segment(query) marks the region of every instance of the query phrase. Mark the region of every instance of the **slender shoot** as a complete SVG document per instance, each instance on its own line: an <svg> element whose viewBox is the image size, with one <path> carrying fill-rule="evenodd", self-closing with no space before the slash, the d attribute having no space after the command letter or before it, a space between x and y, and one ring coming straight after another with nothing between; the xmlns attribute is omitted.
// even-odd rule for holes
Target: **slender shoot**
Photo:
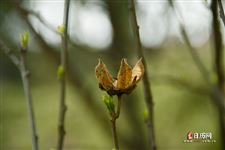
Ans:
<svg viewBox="0 0 225 150"><path fill-rule="evenodd" d="M145 67L145 73L143 77L143 81L145 100L147 108L148 111L150 115L149 116L146 121L146 122L148 133L149 142L150 150L156 150L155 138L154 133L153 120L153 99L151 89L151 85L149 80L148 77L147 65L146 60L143 53L143 48L142 48L140 36L138 23L137 21L137 17L135 7L135 0L131 0L131 14L133 21L133 25L135 38L136 44L138 50L137 53L138 57L140 57L143 59L143 63Z"/></svg>
<svg viewBox="0 0 225 150"><path fill-rule="evenodd" d="M69 14L69 10L70 0L65 0L64 7L64 19L63 26L60 28L64 30L59 30L63 33L61 33L62 43L61 57L60 61L60 65L58 69L58 77L60 81L60 98L59 111L58 130L58 135L57 150L62 150L63 148L65 133L66 135L65 128L65 116L67 108L66 103L66 80L67 66L67 62L68 44L68 26Z"/></svg>

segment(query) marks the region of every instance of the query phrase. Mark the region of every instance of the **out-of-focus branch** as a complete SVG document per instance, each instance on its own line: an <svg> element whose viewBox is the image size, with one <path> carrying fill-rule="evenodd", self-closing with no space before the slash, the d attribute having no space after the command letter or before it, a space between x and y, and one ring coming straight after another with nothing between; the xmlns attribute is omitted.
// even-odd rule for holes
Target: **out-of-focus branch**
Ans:
<svg viewBox="0 0 225 150"><path fill-rule="evenodd" d="M184 39L188 46L192 57L194 60L202 75L206 81L210 88L210 93L212 97L212 99L214 103L217 107L218 108L220 121L221 135L223 141L225 140L224 135L225 135L224 116L225 107L224 102L224 97L223 93L220 89L219 87L222 86L221 81L218 81L218 86L215 86L210 79L206 68L203 64L203 63L195 49L192 46L187 35L187 31L186 33L185 28L181 20L180 21L179 19L182 32L183 39ZM211 10L212 8L213 16L213 23L215 46L215 50L220 52L219 53L221 54L222 49L222 39L219 28L219 22L217 18L218 17L217 10L217 0L213 1L212 0ZM221 66L222 68L221 59L222 55L215 54L216 58L215 59L216 64L218 64L216 68L218 69L218 72L221 72ZM178 16L182 18L180 14L175 9L173 1L169 0L170 3L173 8ZM222 82L224 78L218 76L218 80L222 80Z"/></svg>
<svg viewBox="0 0 225 150"><path fill-rule="evenodd" d="M200 57L198 53L197 52L197 51L191 44L187 35L187 33L185 29L183 24L181 22L180 26L182 35L184 40L187 45L191 55L196 65L201 73L201 74L205 80L208 85L210 83L208 71L207 70L203 63L203 62Z"/></svg>
<svg viewBox="0 0 225 150"><path fill-rule="evenodd" d="M144 54L143 53L143 49L141 43L139 31L139 27L138 25L136 12L135 7L135 0L131 0L131 14L133 21L135 40L137 48L137 53L138 57L141 57L143 61L143 63L145 67L145 73L143 77L144 92L145 96L145 101L147 109L149 113L149 115L147 119L147 125L149 145L151 150L156 150L155 138L154 133L153 120L154 122L153 116L154 118L153 109L153 99L152 95L150 82L148 78L148 72L147 65Z"/></svg>
<svg viewBox="0 0 225 150"><path fill-rule="evenodd" d="M192 57L195 62L196 66L199 68L200 72L205 80L207 84L208 84L211 89L211 95L215 98L213 98L215 103L221 111L224 111L225 109L224 98L223 93L218 89L220 88L216 87L215 86L210 79L208 72L203 62L200 58L200 57L196 51L196 50L191 44L189 39L187 35L187 32L184 25L181 20L182 20L182 17L175 7L173 3L171 5L177 15L178 15L179 19L180 26L182 31L182 35L185 42L188 46L189 47L189 51ZM173 2L172 0L171 2Z"/></svg>
<svg viewBox="0 0 225 150"><path fill-rule="evenodd" d="M217 1L221 3L219 3L215 0L215 2L212 2L211 10L213 14L213 28L214 42L215 56L214 60L215 64L215 68L218 78L218 86L221 91L224 92L224 80L225 82L224 76L223 55L223 50L222 35L220 29L220 25L218 17L218 10L217 8L218 4L221 4L220 7L222 5L221 1L219 0ZM223 10L221 7L220 11L224 11ZM223 12L219 14L221 14L225 12ZM224 14L222 15L224 16Z"/></svg>
<svg viewBox="0 0 225 150"><path fill-rule="evenodd" d="M18 1L10 0L8 1L10 5L11 5L13 9L14 8L17 13L25 22L34 35L35 38L42 48L43 51L48 55L52 57L57 59L57 61L59 60L59 56L57 52L56 50L55 52L55 49L49 46L38 32L36 32L36 31L30 22L29 23L28 17L30 12L23 8Z"/></svg>
<svg viewBox="0 0 225 150"><path fill-rule="evenodd" d="M187 44L188 48L189 51L192 57L192 58L194 61L200 72L202 76L206 82L208 84L210 84L209 75L209 74L198 53L197 52L197 51L192 45L188 37L186 29L184 24L183 23L183 18L181 14L178 9L176 9L172 0L169 0L170 4L172 7L174 11L178 18L179 22L179 26L181 31L182 37L185 43Z"/></svg>
<svg viewBox="0 0 225 150"><path fill-rule="evenodd" d="M218 5L220 9L220 17L225 27L225 16L223 7L222 2L221 0L218 0Z"/></svg>
<svg viewBox="0 0 225 150"><path fill-rule="evenodd" d="M223 50L222 35L220 29L220 24L218 16L218 5L217 0L213 0L215 1L212 1L211 9L213 18L212 24L214 41L214 63L215 69L217 76L217 84L218 92L223 93L223 99L220 100L224 103L224 75L223 56ZM219 110L220 127L221 131L221 141L223 141L222 144L223 149L225 149L225 142L224 144L225 138L225 123L224 112L225 110ZM220 2L221 4L222 6L221 0ZM216 94L215 96L217 96Z"/></svg>
<svg viewBox="0 0 225 150"><path fill-rule="evenodd" d="M27 107L28 111L29 121L31 129L32 145L32 150L38 150L38 135L37 135L35 119L34 111L32 97L30 88L29 77L29 71L27 70L26 63L26 58L27 48L21 48L20 53L20 58L17 57L10 48L7 47L1 39L0 40L0 49L4 50L3 51L10 59L16 66L20 72L22 80L24 92L27 103Z"/></svg>
<svg viewBox="0 0 225 150"><path fill-rule="evenodd" d="M35 30L28 19L28 16L31 15L35 17L46 27L53 32L59 35L60 35L58 31L55 28L55 27L50 24L40 13L23 7L17 2L11 0L10 2L16 9L19 13L19 15L21 15L30 27L34 32L35 36L39 39L43 41L39 43L46 43L43 39L41 35L35 31ZM80 52L85 53L88 55L97 55L97 56L101 55L105 55L110 57L111 59L112 53L113 53L113 55L118 55L114 53L113 51L116 49L112 48L105 48L104 50L98 51L97 49L91 48L87 46L78 44L74 41L72 39L68 34L68 44L73 48ZM147 52L147 53L153 49L151 48L143 48L143 50ZM93 50L90 50L91 49Z"/></svg>
<svg viewBox="0 0 225 150"><path fill-rule="evenodd" d="M7 47L1 39L0 40L0 45L2 52L3 50L5 54L10 58L12 62L16 67L20 68L20 62L19 58L14 54L16 53L13 53L13 51Z"/></svg>
<svg viewBox="0 0 225 150"><path fill-rule="evenodd" d="M59 34L54 26L53 26L43 17L37 12L33 11L34 10L30 10L23 8L21 8L29 14L29 15L33 15L34 16L44 25L50 30L55 33L58 34Z"/></svg>
<svg viewBox="0 0 225 150"><path fill-rule="evenodd" d="M109 55L114 56L109 59L112 59L113 57L113 61L116 62L118 61L127 54L130 44L129 45L130 39L128 26L129 20L128 22L129 17L128 19L129 12L128 14L126 6L126 1L124 0L120 1L107 0L103 1L105 2L108 12L109 18L111 22L113 30L113 38L111 46L111 49L109 49ZM117 60L117 61L115 60L116 58Z"/></svg>
<svg viewBox="0 0 225 150"><path fill-rule="evenodd" d="M60 77L60 98L59 113L58 132L58 137L57 150L62 150L63 148L65 133L66 135L65 128L65 116L67 108L66 103L66 77L67 73L68 57L68 26L69 16L70 0L65 0L64 5L64 9L63 28L66 30L64 30L61 36L62 40L62 46L60 63L60 67L62 67L63 71L62 75Z"/></svg>
<svg viewBox="0 0 225 150"><path fill-rule="evenodd" d="M21 12L23 12L24 15L27 16L31 15L35 17L46 27L51 31L59 35L60 37L60 34L55 27L50 24L48 20L47 20L42 16L41 15L41 14L32 10L28 9L18 6L18 8L19 8ZM78 49L76 50L81 50L86 52L87 53L94 53L94 49L93 51L90 51L90 48L86 46L77 44L73 41L69 35L68 34L67 40L68 38L68 44L72 46L72 47ZM106 51L108 51L108 49L103 50ZM96 51L95 53L97 53Z"/></svg>
<svg viewBox="0 0 225 150"><path fill-rule="evenodd" d="M194 93L198 95L205 95L203 96L209 95L209 90L211 89L207 87L203 88L200 86L193 85L188 81L184 80L180 78L168 75L163 75L160 74L152 76L150 78L153 83L158 83L156 84L160 86L160 84L165 85L179 87L183 88L191 92L192 93Z"/></svg>

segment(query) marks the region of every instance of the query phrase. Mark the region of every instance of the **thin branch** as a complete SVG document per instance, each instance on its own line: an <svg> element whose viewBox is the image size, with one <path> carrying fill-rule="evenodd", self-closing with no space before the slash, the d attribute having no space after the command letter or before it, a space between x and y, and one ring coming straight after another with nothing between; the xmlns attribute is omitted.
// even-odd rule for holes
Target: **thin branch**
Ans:
<svg viewBox="0 0 225 150"><path fill-rule="evenodd" d="M56 28L49 23L43 16L42 17L40 13L39 15L39 13L32 10L27 9L23 8L21 8L25 10L23 11L27 11L28 14L31 15L35 16L38 20L50 30L55 33L57 34L61 34L58 32L57 32Z"/></svg>
<svg viewBox="0 0 225 150"><path fill-rule="evenodd" d="M69 12L70 0L65 0L64 7L64 20L63 24L65 29L64 34L62 34L62 45L60 65L62 66L64 70L64 74L60 77L60 99L59 114L58 131L58 137L57 150L62 150L63 148L64 139L65 135L65 115L67 107L66 106L66 78L67 70L68 46L68 28Z"/></svg>
<svg viewBox="0 0 225 150"><path fill-rule="evenodd" d="M225 16L223 7L222 2L221 0L218 0L218 4L220 9L220 17L225 27Z"/></svg>
<svg viewBox="0 0 225 150"><path fill-rule="evenodd" d="M28 113L29 117L29 121L31 129L32 145L32 150L38 150L38 137L36 129L35 117L33 105L31 92L30 88L29 77L29 71L27 70L26 63L26 55L27 49L21 49L20 52L20 58L17 57L13 52L13 51L6 46L0 38L0 47L4 52L10 59L15 65L18 69L20 71L23 85L24 92L27 103Z"/></svg>
<svg viewBox="0 0 225 150"><path fill-rule="evenodd" d="M114 146L116 150L119 150L118 135L117 136L116 124L116 120L111 120L112 125L112 129L113 135Z"/></svg>
<svg viewBox="0 0 225 150"><path fill-rule="evenodd" d="M131 0L131 13L133 20L134 30L134 34L136 39L137 53L138 57L141 57L143 61L143 63L145 67L145 73L143 77L143 82L144 88L145 100L147 108L148 111L150 115L149 116L147 122L147 128L148 132L149 140L150 149L152 150L156 150L155 138L154 134L153 121L154 120L153 117L153 99L152 95L150 82L148 78L148 72L146 60L143 53L143 49L141 43L139 31L139 27L138 25L136 13L135 8L135 0Z"/></svg>
<svg viewBox="0 0 225 150"><path fill-rule="evenodd" d="M208 72L199 55L197 52L197 51L191 44L187 35L186 29L184 28L184 24L183 26L181 22L180 24L181 31L183 38L183 39L187 45L188 47L188 49L196 65L201 73L202 77L203 75L203 80L204 78L207 84L209 84L210 83L209 76Z"/></svg>
<svg viewBox="0 0 225 150"><path fill-rule="evenodd" d="M38 136L36 130L35 118L33 105L31 93L30 89L29 76L30 74L28 70L27 71L26 62L26 58L25 58L27 50L22 50L21 48L20 57L21 64L20 69L21 75L24 89L24 93L26 98L28 110L30 124L32 133L31 132L32 138L32 149L34 150L38 150Z"/></svg>
<svg viewBox="0 0 225 150"><path fill-rule="evenodd" d="M223 93L223 99L220 100L224 103L224 75L223 56L223 50L222 39L222 35L220 29L220 25L218 15L218 5L217 0L213 0L215 1L212 1L211 9L213 17L212 25L213 29L214 43L214 49L215 53L214 58L214 63L215 69L217 76L217 87L219 92ZM222 146L223 148L221 149L225 149L225 142L224 144L225 138L225 125L224 110L220 110L219 108L219 116L220 122L221 136ZM220 7L220 2L219 5ZM216 94L215 96L217 96ZM221 4L222 6L222 3Z"/></svg>
<svg viewBox="0 0 225 150"><path fill-rule="evenodd" d="M224 88L224 81L225 81L224 77L224 72L223 59L224 61L223 54L223 50L222 35L220 29L220 25L219 20L217 16L218 16L217 1L215 0L215 2L212 2L212 6L211 8L213 15L213 30L214 42L215 56L214 60L215 64L214 63L215 68L218 78L218 85L219 89L223 92Z"/></svg>
<svg viewBox="0 0 225 150"><path fill-rule="evenodd" d="M116 113L112 113L111 115L112 119L111 117L112 129L113 135L114 145L116 150L119 150L119 145L117 132L116 127L116 120L119 118L121 106L122 96L120 96L122 95L118 96L117 109Z"/></svg>

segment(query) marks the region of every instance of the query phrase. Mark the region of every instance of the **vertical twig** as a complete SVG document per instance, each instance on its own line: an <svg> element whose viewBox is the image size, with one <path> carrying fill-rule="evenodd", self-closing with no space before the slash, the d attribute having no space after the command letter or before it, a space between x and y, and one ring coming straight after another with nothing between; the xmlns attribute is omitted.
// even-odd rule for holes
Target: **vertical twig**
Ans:
<svg viewBox="0 0 225 150"><path fill-rule="evenodd" d="M9 49L1 40L0 38L0 46L1 48L4 52L10 59L14 65L18 68L21 74L22 81L23 85L24 92L27 103L28 113L29 117L29 121L31 129L32 145L32 150L38 150L38 137L36 129L35 118L32 99L30 88L29 77L29 71L27 70L26 63L26 59L25 57L27 52L27 48L23 49L24 48L21 48L20 53L20 58L19 58L13 53L11 49Z"/></svg>
<svg viewBox="0 0 225 150"><path fill-rule="evenodd" d="M221 34L219 21L218 16L218 12L217 5L218 7L217 0L216 0L212 2L211 10L213 14L213 30L214 42L215 56L214 60L215 62L214 67L215 65L215 70L217 74L218 78L218 85L219 89L223 92L224 88L224 74L223 57L223 49L222 36Z"/></svg>
<svg viewBox="0 0 225 150"><path fill-rule="evenodd" d="M111 114L111 118L112 116L111 121L112 125L112 129L114 144L116 150L119 150L119 145L117 132L116 127L116 121L119 117L120 113L121 105L122 98L121 100L122 96L120 95L118 95L118 98L117 109L116 113Z"/></svg>
<svg viewBox="0 0 225 150"><path fill-rule="evenodd" d="M113 120L111 120L112 125L112 129L113 137L114 145L116 150L119 150L118 135L117 136L116 124L116 120L111 119Z"/></svg>
<svg viewBox="0 0 225 150"><path fill-rule="evenodd" d="M140 38L139 29L135 8L135 0L131 0L131 12L133 20L134 28L134 34L136 39L137 51L138 57L141 57L143 61L143 63L145 67L145 73L143 77L143 82L144 88L145 100L147 108L149 115L147 119L147 126L149 141L150 149L152 150L156 150L155 138L154 133L153 120L154 115L153 112L153 99L152 95L150 82L148 78L148 74L147 65L143 52Z"/></svg>
<svg viewBox="0 0 225 150"><path fill-rule="evenodd" d="M25 58L27 50L21 48L20 53L20 71L22 79L23 84L24 92L26 98L28 110L30 124L31 128L32 142L32 149L34 150L38 150L38 137L36 131L35 117L33 107L32 97L31 95L29 79L30 72L27 70L26 63L26 58Z"/></svg>
<svg viewBox="0 0 225 150"><path fill-rule="evenodd" d="M219 21L218 14L218 5L217 0L213 0L215 1L212 1L211 9L213 17L212 26L213 30L214 42L214 48L215 52L214 55L214 63L215 69L217 76L217 86L220 92L223 93L223 97L224 95L224 74L223 57L223 49L222 36L221 34ZM219 115L221 132L222 148L225 149L225 129L224 114L224 110L220 110L219 108ZM222 5L221 1L219 4L221 3L221 5ZM224 103L224 99L222 99L223 101Z"/></svg>
<svg viewBox="0 0 225 150"><path fill-rule="evenodd" d="M62 35L62 44L61 57L60 64L64 70L64 72L62 76L60 78L60 99L59 114L58 131L58 137L57 150L62 150L63 148L64 139L65 135L65 117L66 109L67 109L65 100L66 86L66 79L67 67L68 43L67 45L68 39L68 26L69 14L69 10L70 0L65 0L64 5L64 18L63 23L65 30L63 34Z"/></svg>

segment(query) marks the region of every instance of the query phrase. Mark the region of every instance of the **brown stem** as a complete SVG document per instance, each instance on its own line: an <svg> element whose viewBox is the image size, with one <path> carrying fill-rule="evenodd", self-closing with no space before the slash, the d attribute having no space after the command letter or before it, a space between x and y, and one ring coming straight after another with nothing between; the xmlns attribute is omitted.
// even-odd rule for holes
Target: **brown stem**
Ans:
<svg viewBox="0 0 225 150"><path fill-rule="evenodd" d="M145 100L147 108L148 111L150 115L149 116L147 120L147 126L148 134L150 149L152 150L156 150L155 138L154 134L153 119L153 99L151 89L151 85L149 80L148 77L147 65L146 60L143 53L143 49L141 43L139 31L139 27L138 25L136 13L135 8L135 0L131 0L131 13L133 20L134 30L134 34L136 39L136 43L138 51L137 50L138 56L139 57L141 57L143 61L143 63L145 67L145 73L143 77L143 82L144 90Z"/></svg>
<svg viewBox="0 0 225 150"><path fill-rule="evenodd" d="M114 145L116 150L119 150L118 135L117 136L116 125L116 119L112 119L111 121L112 125L112 129L113 137Z"/></svg>
<svg viewBox="0 0 225 150"><path fill-rule="evenodd" d="M65 98L66 92L66 80L67 66L67 62L68 42L67 44L68 38L68 28L69 12L69 8L70 0L65 0L64 7L64 23L63 23L65 30L63 34L62 35L62 43L61 58L60 63L64 70L64 74L60 77L60 99L59 114L58 131L58 135L57 150L62 150L63 148L65 133L66 135L65 128L65 114L67 109L65 100L67 99Z"/></svg>
<svg viewBox="0 0 225 150"><path fill-rule="evenodd" d="M114 145L116 150L119 150L119 145L117 132L116 127L116 121L119 117L120 113L121 105L122 98L121 100L122 96L120 95L118 95L118 98L117 109L116 113L112 113L111 116L112 129L113 137Z"/></svg>

